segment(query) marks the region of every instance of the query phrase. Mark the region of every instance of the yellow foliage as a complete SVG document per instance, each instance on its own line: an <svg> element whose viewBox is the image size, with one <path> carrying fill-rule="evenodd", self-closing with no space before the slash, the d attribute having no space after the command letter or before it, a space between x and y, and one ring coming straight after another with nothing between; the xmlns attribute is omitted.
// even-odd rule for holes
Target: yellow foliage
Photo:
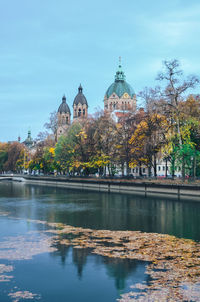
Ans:
<svg viewBox="0 0 200 302"><path fill-rule="evenodd" d="M49 150L50 153L54 156L55 156L55 148L51 147Z"/></svg>

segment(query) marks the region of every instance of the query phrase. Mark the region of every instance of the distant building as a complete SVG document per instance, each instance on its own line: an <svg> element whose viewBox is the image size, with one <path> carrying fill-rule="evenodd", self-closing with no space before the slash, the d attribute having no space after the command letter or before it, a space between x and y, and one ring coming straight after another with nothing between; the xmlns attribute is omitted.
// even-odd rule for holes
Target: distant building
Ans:
<svg viewBox="0 0 200 302"><path fill-rule="evenodd" d="M62 103L60 105L58 109L57 115L58 125L57 134L57 138L58 138L65 133L71 122L71 114L70 109L67 103L66 104L66 99L65 94L62 99Z"/></svg>
<svg viewBox="0 0 200 302"><path fill-rule="evenodd" d="M133 112L133 114L136 110L136 95L131 85L126 82L126 78L121 66L121 62L120 60L118 69L115 76L115 81L110 85L105 94L104 101L104 112L109 114L114 113L112 116L113 118L115 114L120 116L124 113L129 112ZM117 112L118 112L120 113L118 115Z"/></svg>
<svg viewBox="0 0 200 302"><path fill-rule="evenodd" d="M81 85L81 83L78 89L78 93L75 98L73 104L73 117L74 119L79 118L87 118L88 116L88 105L87 100L83 93L83 89Z"/></svg>
<svg viewBox="0 0 200 302"><path fill-rule="evenodd" d="M23 143L28 149L30 149L34 148L35 144L35 142L32 138L31 136L31 132L29 129L28 134L28 136L27 137Z"/></svg>
<svg viewBox="0 0 200 302"><path fill-rule="evenodd" d="M57 139L62 135L66 133L66 131L71 123L71 114L70 109L67 103L66 102L66 97L64 96L63 95L62 102L59 107L57 113L58 126L57 133ZM75 121L79 119L87 118L88 116L88 103L86 98L83 93L83 89L81 85L80 85L78 89L78 93L74 99L73 106L73 121Z"/></svg>

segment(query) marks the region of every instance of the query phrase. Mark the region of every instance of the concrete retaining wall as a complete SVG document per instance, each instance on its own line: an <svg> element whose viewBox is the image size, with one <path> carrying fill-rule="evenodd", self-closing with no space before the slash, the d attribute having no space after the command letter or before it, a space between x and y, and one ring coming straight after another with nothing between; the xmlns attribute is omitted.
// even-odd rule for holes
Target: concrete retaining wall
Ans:
<svg viewBox="0 0 200 302"><path fill-rule="evenodd" d="M170 197L168 198L188 199L200 201L200 186L188 185L165 184L145 183L128 182L124 181L106 180L80 179L72 179L52 177L32 177L26 176L25 179L27 183L44 185L51 186L55 186L64 187L72 189L90 190L106 192L128 193L129 194L147 196L145 197L155 196Z"/></svg>

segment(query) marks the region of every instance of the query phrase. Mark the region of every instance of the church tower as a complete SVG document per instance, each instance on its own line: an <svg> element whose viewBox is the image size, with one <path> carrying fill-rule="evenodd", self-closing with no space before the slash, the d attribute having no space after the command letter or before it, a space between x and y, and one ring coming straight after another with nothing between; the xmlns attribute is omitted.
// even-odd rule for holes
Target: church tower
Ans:
<svg viewBox="0 0 200 302"><path fill-rule="evenodd" d="M73 104L73 117L74 119L79 118L87 118L88 114L88 105L87 100L83 93L83 89L81 85L81 83L78 89L78 93L75 98Z"/></svg>
<svg viewBox="0 0 200 302"><path fill-rule="evenodd" d="M57 116L58 125L57 134L57 139L66 132L67 129L70 124L71 120L71 113L68 104L66 103L66 99L65 94L62 99L62 103L60 105L58 109Z"/></svg>
<svg viewBox="0 0 200 302"><path fill-rule="evenodd" d="M107 113L112 114L110 113L118 111L125 112L135 112L136 110L136 95L131 85L126 82L126 77L122 69L121 62L121 57L119 60L119 64L118 69L115 76L115 81L109 87L106 92L104 99L104 112Z"/></svg>

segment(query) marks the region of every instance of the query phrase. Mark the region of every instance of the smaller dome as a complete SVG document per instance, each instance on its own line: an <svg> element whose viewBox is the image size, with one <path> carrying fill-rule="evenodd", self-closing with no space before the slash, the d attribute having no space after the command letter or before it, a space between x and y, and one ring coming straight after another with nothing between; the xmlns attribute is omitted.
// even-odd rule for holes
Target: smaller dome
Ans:
<svg viewBox="0 0 200 302"><path fill-rule="evenodd" d="M61 113L69 113L71 115L70 109L67 103L66 104L66 99L65 94L62 99L62 102L58 109L58 112Z"/></svg>
<svg viewBox="0 0 200 302"><path fill-rule="evenodd" d="M87 107L88 109L88 105L87 100L83 93L82 94L83 89L81 85L81 83L78 89L78 93L75 98L73 103L73 107L74 105L78 105L80 103L82 105L84 105L84 103Z"/></svg>
<svg viewBox="0 0 200 302"><path fill-rule="evenodd" d="M34 142L31 136L31 132L29 129L28 134L28 135L25 141L24 142L25 145L29 148L33 146Z"/></svg>

